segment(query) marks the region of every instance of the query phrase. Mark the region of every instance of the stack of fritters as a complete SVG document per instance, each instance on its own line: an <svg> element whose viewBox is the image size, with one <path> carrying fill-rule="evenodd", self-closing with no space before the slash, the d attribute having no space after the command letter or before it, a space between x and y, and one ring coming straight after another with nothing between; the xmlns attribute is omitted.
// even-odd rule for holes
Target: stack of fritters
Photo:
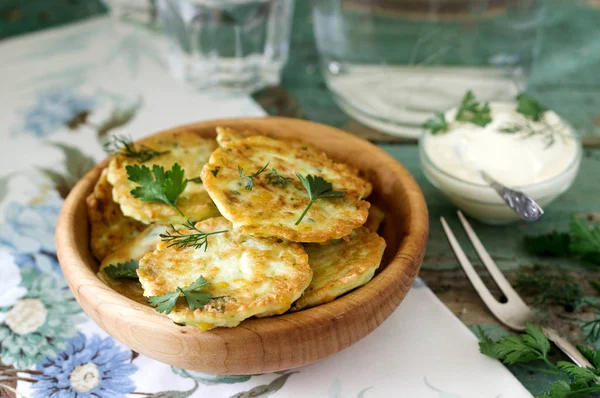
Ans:
<svg viewBox="0 0 600 398"><path fill-rule="evenodd" d="M155 152L151 159L129 157L122 151L116 153L88 199L92 251L101 263L99 277L117 291L141 303L147 303L149 298L177 292L202 277L208 282L205 289L211 296L210 302L196 309L181 296L167 315L176 322L206 329L235 326L248 317L264 317L307 308L328 302L343 294L368 282L381 262L386 243L376 232L384 217L383 212L363 200L371 193L372 185L360 176L354 167L332 161L321 151L306 143L270 138L257 132L218 128L217 141L201 138L193 133L178 133L145 141L145 148ZM189 181L177 201L178 210L164 203L143 201L132 194L137 184L128 178L128 166L158 164L169 170L174 163L179 163ZM130 279L110 277L106 269L133 260L140 266ZM176 234L184 237L199 232L207 234L204 246L176 245L165 237ZM320 178L329 183L330 190L319 198L313 197L306 185L311 178Z"/></svg>

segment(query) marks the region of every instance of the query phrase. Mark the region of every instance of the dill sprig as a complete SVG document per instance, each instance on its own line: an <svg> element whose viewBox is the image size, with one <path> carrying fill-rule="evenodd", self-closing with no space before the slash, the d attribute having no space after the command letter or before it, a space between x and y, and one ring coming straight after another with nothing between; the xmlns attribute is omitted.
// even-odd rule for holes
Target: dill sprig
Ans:
<svg viewBox="0 0 600 398"><path fill-rule="evenodd" d="M207 248L207 236L228 232L228 230L224 230L206 233L196 228L192 220L188 219L182 226L189 231L183 234L182 229L178 229L171 224L170 226L172 230L164 234L159 235L162 240L169 243L167 247L171 247L174 246L179 249L190 247L197 249L204 247L205 252Z"/></svg>
<svg viewBox="0 0 600 398"><path fill-rule="evenodd" d="M268 179L268 183L273 186L281 185L284 188L288 185L286 184L294 179L287 177L285 177L281 176L275 169L272 169L270 173L267 175Z"/></svg>
<svg viewBox="0 0 600 398"><path fill-rule="evenodd" d="M111 154L117 153L122 156L135 159L138 161L143 163L161 155L168 153L169 151L160 152L148 147L144 145L140 145L137 149L133 141L130 137L114 135L112 141L106 142L103 146L104 151Z"/></svg>
<svg viewBox="0 0 600 398"><path fill-rule="evenodd" d="M545 121L543 127L536 128L527 118L522 118L521 121L511 123L499 129L500 132L510 134L521 134L523 139L526 139L534 137L540 137L545 143L545 148L551 147L556 141L557 136L560 136L564 141L567 137L564 133L560 132L559 125L551 125L546 123Z"/></svg>
<svg viewBox="0 0 600 398"><path fill-rule="evenodd" d="M238 172L241 179L246 179L246 184L245 189L249 191L251 191L253 187L254 179L256 177L262 173L266 170L270 163L269 161L268 163L256 172L250 175L245 175L243 171L243 169L239 164L238 167Z"/></svg>

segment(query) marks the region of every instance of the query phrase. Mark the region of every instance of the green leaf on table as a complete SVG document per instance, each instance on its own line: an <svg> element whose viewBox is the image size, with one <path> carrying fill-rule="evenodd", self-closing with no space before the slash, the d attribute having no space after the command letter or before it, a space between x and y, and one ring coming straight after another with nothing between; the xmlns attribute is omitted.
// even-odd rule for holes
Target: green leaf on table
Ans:
<svg viewBox="0 0 600 398"><path fill-rule="evenodd" d="M130 192L133 196L147 202L161 202L172 206L179 214L184 216L176 204L178 198L185 189L188 181L184 177L184 171L177 162L175 163L170 170L166 171L163 166L153 165L151 171L147 166L131 165L126 166L128 179L140 185Z"/></svg>
<svg viewBox="0 0 600 398"><path fill-rule="evenodd" d="M565 381L561 380L555 382L551 384L549 391L539 396L539 398L564 398L569 397L572 391L570 385Z"/></svg>
<svg viewBox="0 0 600 398"><path fill-rule="evenodd" d="M557 367L569 376L574 384L582 385L582 384L586 385L593 381L597 381L598 377L592 370L592 369L580 367L574 363L562 361L557 361Z"/></svg>
<svg viewBox="0 0 600 398"><path fill-rule="evenodd" d="M532 254L547 257L566 257L571 254L570 247L571 240L569 233L562 233L554 231L550 233L534 236L525 236L523 241L525 249Z"/></svg>
<svg viewBox="0 0 600 398"><path fill-rule="evenodd" d="M498 359L507 364L511 364L535 361L541 359L546 359L550 348L550 343L539 328L527 323L525 333L520 335L513 335L504 337L497 342L493 342L480 329L480 351L485 355Z"/></svg>
<svg viewBox="0 0 600 398"><path fill-rule="evenodd" d="M481 103L477 101L471 90L469 90L463 98L456 116L456 120L468 122L484 127L492 121L490 108L488 103Z"/></svg>
<svg viewBox="0 0 600 398"><path fill-rule="evenodd" d="M138 279L137 270L139 267L139 263L134 259L132 259L123 263L112 264L104 268L104 273L112 279L127 278L131 278Z"/></svg>
<svg viewBox="0 0 600 398"><path fill-rule="evenodd" d="M570 246L570 250L574 253L585 255L589 255L591 252L595 254L600 253L600 223L596 223L591 226L585 221L573 216L570 226L571 241Z"/></svg>
<svg viewBox="0 0 600 398"><path fill-rule="evenodd" d="M529 117L532 121L540 121L544 112L546 112L548 109L533 98L523 93L522 93L517 96L518 107L517 108L517 112Z"/></svg>
<svg viewBox="0 0 600 398"><path fill-rule="evenodd" d="M445 118L445 114L441 112L436 114L424 122L421 126L423 128L430 131L434 135L440 132L444 132L448 130L449 126Z"/></svg>
<svg viewBox="0 0 600 398"><path fill-rule="evenodd" d="M499 354L495 348L495 343L485 332L480 326L477 326L478 333L480 341L479 342L479 348L481 353L485 355L493 358L500 359Z"/></svg>
<svg viewBox="0 0 600 398"><path fill-rule="evenodd" d="M597 372L600 372L600 351L591 349L588 347L581 345L577 345L577 348L594 367L596 368Z"/></svg>

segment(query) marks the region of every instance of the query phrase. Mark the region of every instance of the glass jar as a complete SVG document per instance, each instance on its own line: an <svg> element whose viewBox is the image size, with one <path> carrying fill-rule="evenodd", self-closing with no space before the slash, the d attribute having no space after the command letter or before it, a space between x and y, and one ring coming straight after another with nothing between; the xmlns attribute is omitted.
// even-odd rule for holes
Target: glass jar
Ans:
<svg viewBox="0 0 600 398"><path fill-rule="evenodd" d="M540 30L544 15L544 0L313 0L313 15L314 29L321 60L322 73L339 106L358 121L387 133L409 137L418 137L422 130L419 126L433 114L450 108L458 103L467 90L472 90L478 99L485 101L514 100L515 96L526 87L528 72L540 46Z"/></svg>

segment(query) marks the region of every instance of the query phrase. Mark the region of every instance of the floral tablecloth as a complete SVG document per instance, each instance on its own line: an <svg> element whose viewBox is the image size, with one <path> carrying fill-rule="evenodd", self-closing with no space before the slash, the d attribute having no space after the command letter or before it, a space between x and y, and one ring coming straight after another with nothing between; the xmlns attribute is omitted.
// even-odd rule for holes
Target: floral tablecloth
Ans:
<svg viewBox="0 0 600 398"><path fill-rule="evenodd" d="M204 119L265 114L250 98L212 93L199 93L170 79L155 44L161 41L155 33L117 24L107 18L102 18L1 43L0 48L2 90L0 94L0 369L0 396L51 397L119 397L128 395L146 397L353 397L518 398L531 396L501 364L478 353L476 338L446 309L419 279L401 306L375 332L348 349L310 366L272 374L233 376L214 375L174 368L138 354L108 336L84 314L66 285L57 261L54 231L59 210L71 187L92 165L104 157L102 145L112 133L124 133L136 138L167 127Z"/></svg>

